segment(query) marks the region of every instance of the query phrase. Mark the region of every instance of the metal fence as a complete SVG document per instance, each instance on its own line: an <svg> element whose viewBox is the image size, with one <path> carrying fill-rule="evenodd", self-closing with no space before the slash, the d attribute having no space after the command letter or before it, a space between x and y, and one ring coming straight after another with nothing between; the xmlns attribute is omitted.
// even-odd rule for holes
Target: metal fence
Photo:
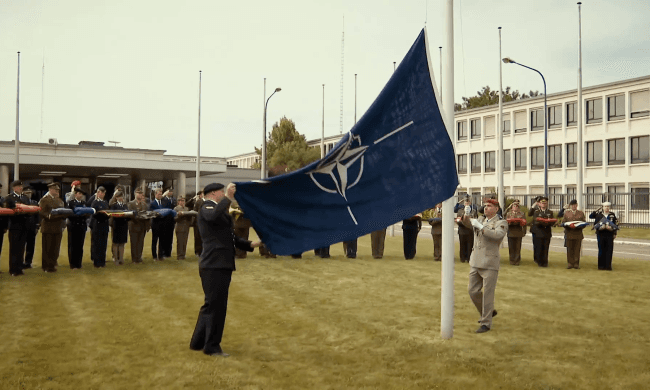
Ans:
<svg viewBox="0 0 650 390"><path fill-rule="evenodd" d="M603 202L608 201L612 204L611 209L616 215L619 221L620 227L637 228L645 228L650 229L650 193L646 191L634 191L629 193L591 193L583 194L583 200L576 199L576 194L572 193L557 193L549 195L549 207L555 214L568 203L573 199L578 200L578 208L583 211L588 217L591 212L601 207ZM534 204L534 199L540 194L508 194L505 199L519 199L522 204L529 208ZM478 196L474 199L477 203L482 201L482 197Z"/></svg>

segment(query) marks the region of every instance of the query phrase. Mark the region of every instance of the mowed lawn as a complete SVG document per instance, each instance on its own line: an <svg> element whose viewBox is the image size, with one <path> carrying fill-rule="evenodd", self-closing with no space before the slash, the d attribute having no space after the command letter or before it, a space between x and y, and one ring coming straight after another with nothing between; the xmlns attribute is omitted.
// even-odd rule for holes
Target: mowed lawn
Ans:
<svg viewBox="0 0 650 390"><path fill-rule="evenodd" d="M203 298L195 255L183 261L152 262L147 242L145 264L131 264L127 245L127 264L118 267L109 261L105 269L95 269L89 261L89 239L83 269L72 272L67 266L67 239L64 235L58 273L47 274L36 268L17 278L7 274L8 244L6 237L1 260L0 291L0 389L481 389L648 389L650 372L650 264L637 260L614 259L614 272L597 271L595 257L582 258L582 270L565 270L565 256L553 253L548 270L534 266L531 251L524 251L522 267L509 266L506 249L502 250L502 264L495 302L499 313L490 332L476 335L478 315L467 294L468 265L456 261L454 336L450 341L440 338L440 263L432 261L432 239L419 237L417 259L407 262L402 255L402 237L387 238L386 256L380 261L370 257L370 237L359 238L359 257L353 260L343 257L342 243L332 247L333 258L324 261L307 252L301 260L284 257L264 260L256 253L239 262L233 277L223 347L232 357L216 358L189 350L189 342ZM34 263L40 266L39 248Z"/></svg>

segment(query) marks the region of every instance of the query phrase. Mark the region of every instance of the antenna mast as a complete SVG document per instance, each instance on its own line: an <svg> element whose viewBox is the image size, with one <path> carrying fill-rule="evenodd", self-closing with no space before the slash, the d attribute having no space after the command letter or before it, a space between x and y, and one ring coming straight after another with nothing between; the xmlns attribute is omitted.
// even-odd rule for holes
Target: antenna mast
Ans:
<svg viewBox="0 0 650 390"><path fill-rule="evenodd" d="M343 131L343 108L344 86L344 15L343 18L343 28L341 44L341 68L340 91L340 135Z"/></svg>

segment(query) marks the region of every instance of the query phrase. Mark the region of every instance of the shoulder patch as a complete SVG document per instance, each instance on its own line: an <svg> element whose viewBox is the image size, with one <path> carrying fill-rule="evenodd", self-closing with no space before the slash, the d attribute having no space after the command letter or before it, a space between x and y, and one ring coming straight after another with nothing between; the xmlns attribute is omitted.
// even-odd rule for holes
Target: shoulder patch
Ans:
<svg viewBox="0 0 650 390"><path fill-rule="evenodd" d="M207 206L204 208L209 209L214 209L214 207L212 206Z"/></svg>

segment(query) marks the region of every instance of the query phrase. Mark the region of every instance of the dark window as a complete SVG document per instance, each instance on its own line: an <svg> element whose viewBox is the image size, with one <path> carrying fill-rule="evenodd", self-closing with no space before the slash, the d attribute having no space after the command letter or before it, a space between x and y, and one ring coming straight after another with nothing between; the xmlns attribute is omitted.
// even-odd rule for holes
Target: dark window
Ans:
<svg viewBox="0 0 650 390"><path fill-rule="evenodd" d="M496 152L492 151L490 152L485 152L485 157L484 155L485 161L485 172L495 172L496 162L495 160L496 156Z"/></svg>
<svg viewBox="0 0 650 390"><path fill-rule="evenodd" d="M563 196L561 187L550 187L548 188L549 192L549 207L556 208L560 206L562 201Z"/></svg>
<svg viewBox="0 0 650 390"><path fill-rule="evenodd" d="M602 166L602 141L592 141L586 143L587 149L587 166Z"/></svg>
<svg viewBox="0 0 650 390"><path fill-rule="evenodd" d="M577 124L577 120L576 103L567 103L566 107L567 119L567 126L576 126Z"/></svg>
<svg viewBox="0 0 650 390"><path fill-rule="evenodd" d="M562 107L560 106L555 106L553 107L548 107L548 127L549 129L556 128L561 128L562 126Z"/></svg>
<svg viewBox="0 0 650 390"><path fill-rule="evenodd" d="M481 136L481 124L480 119L473 119L475 120L471 120L471 138L473 139L480 138Z"/></svg>
<svg viewBox="0 0 650 390"><path fill-rule="evenodd" d="M587 123L602 123L602 99L598 98L599 99L588 100L586 103Z"/></svg>
<svg viewBox="0 0 650 390"><path fill-rule="evenodd" d="M481 154L479 153L472 153L471 155L470 153L471 165L471 172L474 173L480 173L481 171Z"/></svg>
<svg viewBox="0 0 650 390"><path fill-rule="evenodd" d="M598 186L587 186L587 207L591 208L602 205L603 200L602 191L602 187Z"/></svg>
<svg viewBox="0 0 650 390"><path fill-rule="evenodd" d="M506 134L510 134L511 130L511 121L508 119L507 119L503 121L503 133Z"/></svg>
<svg viewBox="0 0 650 390"><path fill-rule="evenodd" d="M462 154L457 156L458 158L458 173L467 173L467 154Z"/></svg>
<svg viewBox="0 0 650 390"><path fill-rule="evenodd" d="M650 91L647 90L643 91L634 92L630 94L630 102L631 118L646 117L650 115Z"/></svg>
<svg viewBox="0 0 650 390"><path fill-rule="evenodd" d="M544 148L540 146L541 147L531 147L531 170L534 169L543 169L544 167Z"/></svg>
<svg viewBox="0 0 650 390"><path fill-rule="evenodd" d="M612 96L608 97L608 120L616 120L625 118L625 95L618 95L616 96Z"/></svg>
<svg viewBox="0 0 650 390"><path fill-rule="evenodd" d="M505 171L510 171L511 169L511 152L508 148L507 150L504 150L503 165L504 172Z"/></svg>
<svg viewBox="0 0 650 390"><path fill-rule="evenodd" d="M625 164L625 138L617 139L608 140L608 165L620 165Z"/></svg>
<svg viewBox="0 0 650 390"><path fill-rule="evenodd" d="M607 200L611 202L612 206L623 205L626 197L625 193L625 186L618 185L620 186L608 186L608 191L607 189L608 196Z"/></svg>
<svg viewBox="0 0 650 390"><path fill-rule="evenodd" d="M642 136L640 137L634 137L630 138L631 144L631 163L646 163L650 161L649 156L650 140L650 136Z"/></svg>
<svg viewBox="0 0 650 390"><path fill-rule="evenodd" d="M650 205L649 198L650 188L646 187L647 188L631 188L631 210L650 210Z"/></svg>
<svg viewBox="0 0 650 390"><path fill-rule="evenodd" d="M567 153L566 155L567 167L576 167L577 165L577 143L568 143L566 146Z"/></svg>
<svg viewBox="0 0 650 390"><path fill-rule="evenodd" d="M468 136L467 127L467 123L466 121L457 122L458 141L459 140L466 140Z"/></svg>
<svg viewBox="0 0 650 390"><path fill-rule="evenodd" d="M544 113L543 109L538 109L534 110L531 110L531 131L536 131L543 130L544 128Z"/></svg>
<svg viewBox="0 0 650 390"><path fill-rule="evenodd" d="M521 148L519 149L515 149L515 170L526 170L527 168L526 152L526 148Z"/></svg>
<svg viewBox="0 0 650 390"><path fill-rule="evenodd" d="M562 166L562 145L550 145L548 148L549 168L561 168Z"/></svg>

